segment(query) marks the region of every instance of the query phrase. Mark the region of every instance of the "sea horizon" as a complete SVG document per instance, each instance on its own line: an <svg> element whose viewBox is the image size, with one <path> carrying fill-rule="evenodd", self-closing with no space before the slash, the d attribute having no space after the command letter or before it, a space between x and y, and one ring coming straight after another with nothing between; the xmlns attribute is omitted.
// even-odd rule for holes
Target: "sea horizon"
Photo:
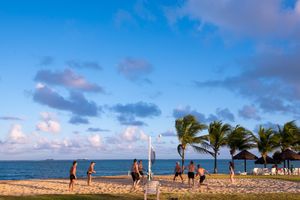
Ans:
<svg viewBox="0 0 300 200"><path fill-rule="evenodd" d="M46 179L69 178L69 171L73 160L46 160L22 160L0 161L0 180L16 180L39 179ZM86 160L82 159L83 160L78 160L77 173L78 178L85 178L87 170L91 161L96 162L95 168L96 174L93 176L113 176L128 175L130 171L132 163L132 159L96 159L92 160L90 159ZM152 167L152 172L156 175L168 175L173 174L175 165L178 160L181 164L181 159L156 159ZM213 173L214 163L212 159L187 159L185 161L185 166L187 166L191 160L194 160L195 165L199 164L211 173ZM224 174L228 174L228 163L232 159L220 159L217 161L218 167L218 173ZM236 173L243 172L244 170L244 160L235 160L235 169ZM253 160L249 160L247 163L247 172L251 173L254 167L263 168L263 165L255 165ZM142 159L145 173L147 171L148 163L148 159ZM289 163L295 167L300 167L300 162L292 161ZM269 168L273 165L266 165ZM281 163L278 167L283 167Z"/></svg>

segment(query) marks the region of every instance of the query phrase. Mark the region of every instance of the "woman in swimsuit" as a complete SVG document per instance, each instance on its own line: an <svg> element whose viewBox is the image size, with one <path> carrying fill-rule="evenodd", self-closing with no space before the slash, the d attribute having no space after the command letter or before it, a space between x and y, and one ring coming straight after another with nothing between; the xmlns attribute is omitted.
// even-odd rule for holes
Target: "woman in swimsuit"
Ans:
<svg viewBox="0 0 300 200"><path fill-rule="evenodd" d="M135 188L138 184L140 180L140 176L142 175L140 175L138 166L137 159L134 159L133 162L131 170L131 174L133 182L133 189L135 189Z"/></svg>
<svg viewBox="0 0 300 200"><path fill-rule="evenodd" d="M143 166L142 160L139 160L138 168L139 170L139 174L142 176L141 181L143 185L144 179Z"/></svg>
<svg viewBox="0 0 300 200"><path fill-rule="evenodd" d="M87 171L87 185L89 186L91 184L92 178L92 173L96 173L95 169L94 171L95 162L91 162L89 167Z"/></svg>
<svg viewBox="0 0 300 200"><path fill-rule="evenodd" d="M174 182L178 176L181 178L182 183L183 183L182 172L183 172L183 168L181 168L179 162L176 162L176 165L174 170L175 174L173 180Z"/></svg>
<svg viewBox="0 0 300 200"><path fill-rule="evenodd" d="M69 187L69 191L73 191L73 188L75 183L75 179L77 179L76 174L77 161L73 161L73 164L71 168L70 169L70 180Z"/></svg>
<svg viewBox="0 0 300 200"><path fill-rule="evenodd" d="M230 179L231 183L234 183L234 164L231 160L229 163L229 167Z"/></svg>
<svg viewBox="0 0 300 200"><path fill-rule="evenodd" d="M193 161L190 161L190 163L188 167L188 181L189 187L191 187L190 182L191 178L192 180L192 186L194 186L194 181L195 173L194 175L195 167Z"/></svg>

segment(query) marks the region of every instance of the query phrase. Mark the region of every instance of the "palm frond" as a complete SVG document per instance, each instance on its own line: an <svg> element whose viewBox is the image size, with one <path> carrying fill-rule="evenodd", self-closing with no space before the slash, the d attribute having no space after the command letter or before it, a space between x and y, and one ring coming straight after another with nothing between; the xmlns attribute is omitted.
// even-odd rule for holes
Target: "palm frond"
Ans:
<svg viewBox="0 0 300 200"><path fill-rule="evenodd" d="M197 151L199 153L205 154L209 154L213 156L215 154L213 152L208 150L208 149L194 145L191 145L195 151Z"/></svg>

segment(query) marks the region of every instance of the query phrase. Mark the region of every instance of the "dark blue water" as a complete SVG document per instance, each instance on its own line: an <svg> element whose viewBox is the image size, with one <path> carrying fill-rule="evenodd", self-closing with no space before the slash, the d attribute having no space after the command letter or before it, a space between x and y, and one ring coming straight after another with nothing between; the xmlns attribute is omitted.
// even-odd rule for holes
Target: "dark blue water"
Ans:
<svg viewBox="0 0 300 200"><path fill-rule="evenodd" d="M0 180L36 179L57 178L65 178L69 177L69 170L72 164L72 161L64 160L52 160L50 161L0 161ZM95 170L97 171L96 176L126 175L127 175L132 163L132 160L96 160ZM179 160L156 160L156 161L152 168L153 173L159 175L172 174L174 169L175 162ZM78 177L85 177L90 161L86 160L78 161L77 174ZM200 164L211 173L213 172L213 168L214 160L194 160L195 164ZM218 173L228 173L228 164L229 160L218 160ZM244 161L235 161L235 166L236 172L240 171L244 171ZM254 165L254 161L247 161L247 171L251 172L254 167L264 167L261 165ZM300 161L289 162L295 167L300 167ZM147 169L147 159L144 162L144 168ZM186 160L185 163L188 164L190 160ZM269 164L268 167L272 167Z"/></svg>

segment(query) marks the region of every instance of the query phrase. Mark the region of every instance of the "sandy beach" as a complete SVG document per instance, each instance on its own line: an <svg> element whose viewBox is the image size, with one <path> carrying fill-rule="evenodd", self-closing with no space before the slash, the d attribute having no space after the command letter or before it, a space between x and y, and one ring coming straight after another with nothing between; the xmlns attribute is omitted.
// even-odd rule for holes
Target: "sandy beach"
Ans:
<svg viewBox="0 0 300 200"><path fill-rule="evenodd" d="M99 177L95 178L92 186L87 186L85 179L79 179L73 192L68 192L68 186L69 180L67 179L23 180L18 180L0 181L0 194L3 195L15 196L30 195L53 194L115 194L142 193L143 190L141 186L134 191L131 190L131 179L127 176L116 176L112 177ZM236 184L230 184L228 179L208 178L206 182L209 187L203 186L199 189L199 187L189 188L186 181L184 184L179 182L173 183L172 176L158 176L155 178L161 182L161 193L184 193L188 192L193 193L207 193L216 194L220 193L224 194L245 193L300 193L300 183L288 181L271 179L242 178L236 179Z"/></svg>

